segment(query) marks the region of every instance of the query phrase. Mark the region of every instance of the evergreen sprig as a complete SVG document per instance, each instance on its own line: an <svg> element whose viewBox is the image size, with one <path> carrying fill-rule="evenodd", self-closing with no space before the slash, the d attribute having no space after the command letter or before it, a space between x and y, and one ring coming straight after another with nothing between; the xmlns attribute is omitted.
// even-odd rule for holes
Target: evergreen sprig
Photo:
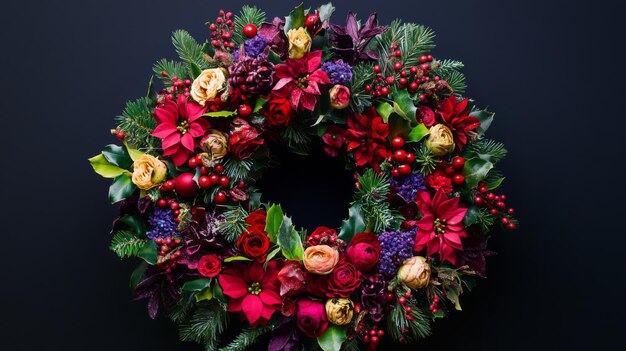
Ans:
<svg viewBox="0 0 626 351"><path fill-rule="evenodd" d="M350 88L351 96L349 110L360 113L368 107L372 106L371 98L371 94L366 91L365 87L372 82L375 77L372 64L360 64L353 67L353 76Z"/></svg>
<svg viewBox="0 0 626 351"><path fill-rule="evenodd" d="M225 305L215 300L213 300L198 306L191 318L180 324L179 329L180 337L182 341L190 341L198 343L203 343L207 351L213 351L218 349L219 335L223 333L228 324L228 314Z"/></svg>
<svg viewBox="0 0 626 351"><path fill-rule="evenodd" d="M177 52L181 59L188 64L189 75L193 78L199 75L202 69L207 68L207 63L204 59L202 47L186 30L176 30L172 35L172 42Z"/></svg>
<svg viewBox="0 0 626 351"><path fill-rule="evenodd" d="M480 208L478 214L478 222L483 233L487 233L490 231L493 226L495 222L495 216L491 214L487 208Z"/></svg>
<svg viewBox="0 0 626 351"><path fill-rule="evenodd" d="M298 126L287 126L281 134L282 139L286 142L290 150L296 154L303 155L308 155L310 148L311 140L303 128Z"/></svg>
<svg viewBox="0 0 626 351"><path fill-rule="evenodd" d="M439 161L435 155L426 147L425 143L422 143L414 148L414 153L416 157L416 162L419 166L419 171L424 175L428 175L432 173L436 168Z"/></svg>
<svg viewBox="0 0 626 351"><path fill-rule="evenodd" d="M170 318L175 322L180 322L191 317L191 314L196 306L196 302L194 297L194 293L187 291L182 291L181 296L170 312Z"/></svg>
<svg viewBox="0 0 626 351"><path fill-rule="evenodd" d="M253 162L251 159L237 160L233 158L229 158L224 164L224 174L232 180L230 181L237 182L243 180L248 179L253 166Z"/></svg>
<svg viewBox="0 0 626 351"><path fill-rule="evenodd" d="M402 53L401 61L405 67L414 66L419 65L419 57L431 51L435 46L434 40L435 36L434 31L427 27L411 23L402 23L398 20L394 20L386 31L376 38L376 48L380 56L380 62L388 62L389 64L382 67L384 76L389 73L394 74L392 62L395 61L390 58L390 49L395 42L401 44L398 48Z"/></svg>
<svg viewBox="0 0 626 351"><path fill-rule="evenodd" d="M218 222L218 231L223 235L225 239L231 242L235 242L240 235L245 232L247 227L245 221L246 217L248 216L248 212L240 206L227 206L225 211L221 215L225 220Z"/></svg>
<svg viewBox="0 0 626 351"><path fill-rule="evenodd" d="M114 235L111 241L110 249L117 254L120 258L131 257L137 256L138 253L148 240L149 239L142 239L135 236L135 234L129 231L117 231Z"/></svg>
<svg viewBox="0 0 626 351"><path fill-rule="evenodd" d="M165 86L171 86L172 84L171 77L187 78L189 75L188 69L186 65L182 63L177 61L173 61L165 59L162 59L154 64L153 69L154 74L161 79ZM163 76L162 73L164 70L167 74L167 76Z"/></svg>
<svg viewBox="0 0 626 351"><path fill-rule="evenodd" d="M219 351L243 351L254 344L258 339L259 337L273 329L269 326L262 326L257 328L248 328L243 330L238 335L231 343L226 346L219 349Z"/></svg>
<svg viewBox="0 0 626 351"><path fill-rule="evenodd" d="M373 231L379 233L389 228L395 228L399 226L402 218L398 212L390 208L389 203L387 199L390 193L390 182L389 177L385 174L377 174L373 169L369 169L357 178L361 187L355 193L355 202L359 204L368 229Z"/></svg>
<svg viewBox="0 0 626 351"><path fill-rule="evenodd" d="M422 312L413 299L407 299L405 305L395 304L390 308L387 318L387 329L392 339L399 342L408 343L415 341L418 339L427 337L431 333L430 324L430 318ZM409 321L406 317L407 314L405 308L410 307L412 311L408 314L413 318Z"/></svg>
<svg viewBox="0 0 626 351"><path fill-rule="evenodd" d="M257 28L261 28L262 23L266 21L266 13L254 6L244 5L241 10L240 14L234 17L235 29L233 33L233 40L237 46L238 45L242 44L246 39L243 34L243 27L248 24L254 24Z"/></svg>
<svg viewBox="0 0 626 351"><path fill-rule="evenodd" d="M437 63L439 64L433 66L434 73L447 82L452 91L453 92L459 94L464 93L466 86L466 79L464 74L460 71L464 66L462 62L454 60L443 60Z"/></svg>
<svg viewBox="0 0 626 351"><path fill-rule="evenodd" d="M497 163L506 157L507 151L503 143L502 143L489 139L484 138L470 144L465 151L465 153L474 153L482 156L480 158L487 158L491 162L495 164Z"/></svg>
<svg viewBox="0 0 626 351"><path fill-rule="evenodd" d="M149 99L144 97L134 101L128 102L122 114L116 118L119 128L124 131L126 141L135 148L147 151L154 149L159 148L160 140L150 135L156 126L156 122L152 116L152 103Z"/></svg>

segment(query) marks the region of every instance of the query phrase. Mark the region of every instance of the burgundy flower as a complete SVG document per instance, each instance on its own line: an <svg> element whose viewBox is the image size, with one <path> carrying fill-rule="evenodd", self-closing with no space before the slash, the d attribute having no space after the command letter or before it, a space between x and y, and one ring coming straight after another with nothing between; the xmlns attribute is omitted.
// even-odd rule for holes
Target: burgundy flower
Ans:
<svg viewBox="0 0 626 351"><path fill-rule="evenodd" d="M452 182L450 178L444 172L440 170L436 170L436 171L428 175L426 179L428 186L435 191L442 190L447 194L453 191Z"/></svg>
<svg viewBox="0 0 626 351"><path fill-rule="evenodd" d="M265 232L257 228L251 227L248 232L241 234L237 241L237 246L244 256L261 263L265 262L270 245L270 240Z"/></svg>
<svg viewBox="0 0 626 351"><path fill-rule="evenodd" d="M377 239L376 234L369 232L362 232L356 234L352 239L346 251L348 260L359 270L363 272L371 270L378 263L381 247Z"/></svg>
<svg viewBox="0 0 626 351"><path fill-rule="evenodd" d="M162 106L155 108L155 118L158 124L152 133L153 136L162 139L163 156L170 156L176 166L180 166L186 162L198 144L198 138L202 137L210 128L210 123L201 116L206 112L206 108L195 102L188 101L188 98L181 94L178 97L177 103L167 98Z"/></svg>
<svg viewBox="0 0 626 351"><path fill-rule="evenodd" d="M361 26L352 12L348 12L345 26L330 24L333 33L330 37L333 52L340 56L346 63L353 64L356 62L370 59L377 60L380 56L374 51L366 51L366 48L372 39L386 30L386 26L378 26L377 14L373 13L369 16L365 24Z"/></svg>
<svg viewBox="0 0 626 351"><path fill-rule="evenodd" d="M431 199L430 193L425 191L418 193L416 202L419 210L423 217L414 223L418 229L416 236L414 248L417 253L426 247L428 256L432 256L437 253L439 254L441 261L448 261L454 265L456 264L457 250L463 250L461 238L467 237L463 221L468 208L459 207L459 197L448 198L444 191L440 189L436 192L435 197Z"/></svg>
<svg viewBox="0 0 626 351"><path fill-rule="evenodd" d="M430 107L426 106L421 106L416 110L416 115L418 122L422 123L427 127L431 127L436 124L436 117L434 112Z"/></svg>
<svg viewBox="0 0 626 351"><path fill-rule="evenodd" d="M280 284L276 278L280 268L278 261L270 261L264 272L262 263L255 263L248 265L241 263L236 263L231 267L226 269L218 277L219 283L225 295L229 297L228 306L228 312L241 312L252 326L263 325L267 323L275 311L280 309L281 303L281 299L278 293Z"/></svg>
<svg viewBox="0 0 626 351"><path fill-rule="evenodd" d="M361 285L361 274L353 264L347 261L343 261L336 265L331 274L328 276L327 285L328 290L325 294L329 297L340 297L347 298Z"/></svg>
<svg viewBox="0 0 626 351"><path fill-rule="evenodd" d="M264 144L264 140L260 136L260 134L257 129L250 125L248 122L241 118L236 118L233 122L233 127L228 140L229 145L228 149L232 157L239 160L246 159L250 157L253 152L257 150L260 146Z"/></svg>
<svg viewBox="0 0 626 351"><path fill-rule="evenodd" d="M296 304L296 323L299 329L306 335L311 338L316 338L321 336L328 327L328 321L325 310L324 304L321 302L308 299L299 299Z"/></svg>
<svg viewBox="0 0 626 351"><path fill-rule="evenodd" d="M336 125L330 125L326 130L322 136L322 139L325 144L324 149L327 154L332 157L336 157L341 149L345 141L345 136L344 138L345 131L340 127Z"/></svg>
<svg viewBox="0 0 626 351"><path fill-rule="evenodd" d="M281 284L280 293L281 296L292 297L306 291L306 272L302 265L298 261L288 260L278 274L277 277Z"/></svg>
<svg viewBox="0 0 626 351"><path fill-rule="evenodd" d="M440 103L436 112L439 120L448 127L453 134L455 144L458 146L459 150L462 150L467 143L468 137L468 133L480 126L480 121L475 117L469 116L468 99L458 102L456 96L452 95Z"/></svg>
<svg viewBox="0 0 626 351"><path fill-rule="evenodd" d="M294 110L302 111L304 109L312 111L315 107L316 101L316 96L321 95L319 84L329 84L330 80L326 72L319 69L322 58L322 53L320 50L308 53L300 59L287 59L285 64L276 65L276 77L278 81L272 91L276 96L289 99Z"/></svg>
<svg viewBox="0 0 626 351"><path fill-rule="evenodd" d="M221 261L217 255L213 254L208 254L210 255L205 255L201 257L198 263L198 272L203 276L212 278L218 275L221 269L222 265Z"/></svg>
<svg viewBox="0 0 626 351"><path fill-rule="evenodd" d="M355 162L357 166L371 165L376 171L380 170L379 164L383 160L388 157L390 153L387 147L386 139L389 132L388 125L384 123L382 119L374 108L370 108L365 111L365 115L354 113L349 116L347 122L349 127L345 134L348 143L347 150L354 153Z"/></svg>

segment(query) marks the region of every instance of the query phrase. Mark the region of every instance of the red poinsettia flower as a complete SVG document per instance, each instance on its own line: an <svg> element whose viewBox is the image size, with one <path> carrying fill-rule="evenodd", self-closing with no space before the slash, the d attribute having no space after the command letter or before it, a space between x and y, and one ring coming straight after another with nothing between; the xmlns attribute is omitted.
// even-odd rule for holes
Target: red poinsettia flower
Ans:
<svg viewBox="0 0 626 351"><path fill-rule="evenodd" d="M388 157L390 153L387 147L386 139L389 132L388 125L383 122L382 117L379 116L375 108L369 108L362 114L353 113L347 118L348 128L344 136L348 142L347 150L354 153L355 162L357 166L363 166L369 163L376 171L380 170L379 164L383 160Z"/></svg>
<svg viewBox="0 0 626 351"><path fill-rule="evenodd" d="M468 208L459 207L459 197L448 198L443 190L441 189L436 192L435 196L431 199L430 193L426 191L422 191L417 194L417 205L419 210L423 217L414 223L418 229L416 236L414 247L415 251L420 251L427 247L427 255L431 256L438 252L441 260L442 261L448 261L454 265L456 264L456 250L463 250L461 239L467 237L463 221Z"/></svg>
<svg viewBox="0 0 626 351"><path fill-rule="evenodd" d="M176 102L170 99L166 99L163 105L155 108L155 118L158 124L151 135L162 139L163 155L171 157L175 165L179 166L185 163L196 147L198 142L198 138L202 137L210 128L210 123L201 116L206 112L206 108L195 102L188 101L188 98L181 94Z"/></svg>
<svg viewBox="0 0 626 351"><path fill-rule="evenodd" d="M280 97L289 99L294 110L302 111L304 109L312 111L314 109L316 101L316 96L321 95L319 84L329 84L330 80L326 72L319 69L322 59L322 53L320 50L308 53L299 59L287 59L285 64L275 65L275 76L278 80L273 90L274 95Z"/></svg>
<svg viewBox="0 0 626 351"><path fill-rule="evenodd" d="M480 126L480 121L475 117L469 115L470 111L467 109L468 105L468 99L458 102L456 96L452 95L440 103L436 112L439 121L447 126L453 134L455 144L456 144L461 151L467 143L468 133Z"/></svg>
<svg viewBox="0 0 626 351"><path fill-rule="evenodd" d="M279 293L280 287L280 283L277 277L281 267L279 261L270 261L267 265L265 272L263 269L263 264L256 262L250 265L242 263L237 263L226 269L218 277L220 285L225 295L229 296L228 307L228 312L242 312L245 317L249 322L253 326L263 325L267 323L275 311L280 309L282 302Z"/></svg>
<svg viewBox="0 0 626 351"><path fill-rule="evenodd" d="M327 128L325 132L322 136L322 139L325 144L324 149L329 156L334 157L338 156L340 150L345 142L344 131L342 128L336 125L332 125Z"/></svg>

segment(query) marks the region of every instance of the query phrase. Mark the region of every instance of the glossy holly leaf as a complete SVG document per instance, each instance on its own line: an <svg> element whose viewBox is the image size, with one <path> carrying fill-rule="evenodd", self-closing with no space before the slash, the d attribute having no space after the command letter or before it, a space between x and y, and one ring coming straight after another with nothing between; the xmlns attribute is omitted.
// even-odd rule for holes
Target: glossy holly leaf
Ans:
<svg viewBox="0 0 626 351"><path fill-rule="evenodd" d="M274 204L270 206L267 212L266 219L266 225L265 229L271 242L275 243L277 240L277 236L283 222L284 214L280 205L278 204Z"/></svg>
<svg viewBox="0 0 626 351"><path fill-rule="evenodd" d="M459 295L455 288L447 288L446 291L447 298L454 304L456 310L460 311L462 310L459 299Z"/></svg>
<svg viewBox="0 0 626 351"><path fill-rule="evenodd" d="M93 157L88 160L96 173L103 177L108 178L115 178L126 173L130 174L127 170L123 169L112 164L105 158L103 154L98 155Z"/></svg>
<svg viewBox="0 0 626 351"><path fill-rule="evenodd" d="M429 134L429 130L422 122L415 127L410 130L407 141L410 142L418 142L422 140L425 136Z"/></svg>
<svg viewBox="0 0 626 351"><path fill-rule="evenodd" d="M471 225L476 224L479 222L479 212L476 206L470 206L467 211L463 220L464 220L464 224L466 227Z"/></svg>
<svg viewBox="0 0 626 351"><path fill-rule="evenodd" d="M126 151L127 151L132 161L135 161L143 155L144 155L144 152L141 151L133 148L129 146L126 140L123 141L125 148L126 146Z"/></svg>
<svg viewBox="0 0 626 351"><path fill-rule="evenodd" d="M267 55L269 56L267 57L269 62L274 64L278 64L282 63L282 61L280 57L277 53L272 50L269 50Z"/></svg>
<svg viewBox="0 0 626 351"><path fill-rule="evenodd" d="M255 101L255 105L253 111L255 113L261 110L264 105L268 100L260 97Z"/></svg>
<svg viewBox="0 0 626 351"><path fill-rule="evenodd" d="M335 7L330 2L326 4L319 7L319 14L320 20L321 22L328 21L334 12L335 11Z"/></svg>
<svg viewBox="0 0 626 351"><path fill-rule="evenodd" d="M151 242L147 242L139 252L138 255L140 257L146 262L151 265L155 265L157 262L157 257L158 253L155 245Z"/></svg>
<svg viewBox="0 0 626 351"><path fill-rule="evenodd" d="M243 256L232 256L234 257L229 257L225 259L224 260L225 263L233 262L234 261L252 261L251 259Z"/></svg>
<svg viewBox="0 0 626 351"><path fill-rule="evenodd" d="M145 221L139 216L133 215L127 215L120 218L119 219L120 222L124 223L130 227L137 235L141 236L145 235L145 234L147 230L147 225Z"/></svg>
<svg viewBox="0 0 626 351"><path fill-rule="evenodd" d="M478 183L485 179L489 171L493 168L493 164L486 160L479 158L473 158L466 161L463 170L463 174L466 183L470 188L478 185Z"/></svg>
<svg viewBox="0 0 626 351"><path fill-rule="evenodd" d="M390 104L386 102L384 102L375 107L378 113L382 118L385 123L388 123L389 117L394 111L394 107Z"/></svg>
<svg viewBox="0 0 626 351"><path fill-rule="evenodd" d="M495 114L495 113L487 111L488 110L478 110L470 112L470 116L477 117L481 124L480 125L476 130L479 136L480 135L484 135L490 126L494 118Z"/></svg>
<svg viewBox="0 0 626 351"><path fill-rule="evenodd" d="M133 289L135 288L143 276L148 266L149 265L145 262L141 262L141 263L132 273L130 279L130 288Z"/></svg>
<svg viewBox="0 0 626 351"><path fill-rule="evenodd" d="M110 187L108 196L111 203L116 203L132 195L136 189L136 186L132 183L131 176L127 174L123 174L117 177L116 177L113 183Z"/></svg>
<svg viewBox="0 0 626 351"><path fill-rule="evenodd" d="M195 298L196 302L204 301L205 300L211 300L213 297L213 292L212 288L208 287L210 288L206 288L200 292L195 295Z"/></svg>
<svg viewBox="0 0 626 351"><path fill-rule="evenodd" d="M106 146L102 152L102 154L110 163L123 169L127 169L131 166L133 162L130 156L124 147L119 146L117 145L111 144Z"/></svg>
<svg viewBox="0 0 626 351"><path fill-rule="evenodd" d="M289 260L296 260L300 261L302 258L304 250L300 236L293 226L291 218L284 216L280 229L277 236L277 242L280 247L284 257Z"/></svg>
<svg viewBox="0 0 626 351"><path fill-rule="evenodd" d="M505 177L502 177L488 183L485 185L489 190L493 190L499 187L505 179Z"/></svg>
<svg viewBox="0 0 626 351"><path fill-rule="evenodd" d="M343 221L341 229L338 237L348 243L356 233L361 232L365 229L365 223L362 217L361 210L359 205L356 204L349 208L349 214L348 219Z"/></svg>
<svg viewBox="0 0 626 351"><path fill-rule="evenodd" d="M237 112L235 111L219 111L215 112L209 112L204 114L203 116L210 117L231 117L235 115L236 115Z"/></svg>
<svg viewBox="0 0 626 351"><path fill-rule="evenodd" d="M183 292L184 291L201 291L209 287L211 282L211 278L202 278L194 280L185 282L182 287Z"/></svg>
<svg viewBox="0 0 626 351"><path fill-rule="evenodd" d="M328 327L322 336L318 337L318 342L323 351L339 351L341 348L341 346L347 337L345 327L339 326L330 323Z"/></svg>
<svg viewBox="0 0 626 351"><path fill-rule="evenodd" d="M305 22L305 16L303 3L300 4L288 14L290 15L285 18L285 22L284 31L286 35L290 29L296 29L304 26Z"/></svg>
<svg viewBox="0 0 626 351"><path fill-rule="evenodd" d="M408 91L404 90L399 90L394 97L393 111L399 115L404 119L412 123L416 123L416 114L417 108L412 100L409 95Z"/></svg>

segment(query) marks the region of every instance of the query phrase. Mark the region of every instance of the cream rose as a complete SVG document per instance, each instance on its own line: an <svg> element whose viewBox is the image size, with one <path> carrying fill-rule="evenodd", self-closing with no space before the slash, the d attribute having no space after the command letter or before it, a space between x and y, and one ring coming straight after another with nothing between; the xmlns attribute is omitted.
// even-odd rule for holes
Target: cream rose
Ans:
<svg viewBox="0 0 626 351"><path fill-rule="evenodd" d="M426 142L426 145L430 151L434 154L438 156L442 156L446 155L450 153L454 150L455 146L453 135L449 128L442 124L437 124L430 128L429 136Z"/></svg>
<svg viewBox="0 0 626 351"><path fill-rule="evenodd" d="M344 325L348 324L352 321L353 315L353 310L354 304L350 299L344 298L333 298L326 301L325 307L327 318L330 323L337 325Z"/></svg>
<svg viewBox="0 0 626 351"><path fill-rule="evenodd" d="M306 53L310 51L312 40L309 34L305 28L301 27L296 29L290 29L287 34L288 39L289 43L289 58L296 59L302 58Z"/></svg>
<svg viewBox="0 0 626 351"><path fill-rule="evenodd" d="M351 93L349 89L345 86L337 84L338 85L333 86L329 91L331 106L336 109L343 109L349 106Z"/></svg>
<svg viewBox="0 0 626 351"><path fill-rule="evenodd" d="M139 188L143 190L149 190L159 185L165 181L167 170L166 164L155 157L147 154L143 154L134 162L133 167L132 182Z"/></svg>
<svg viewBox="0 0 626 351"><path fill-rule="evenodd" d="M206 101L214 99L218 93L225 85L226 81L226 77L223 70L218 68L213 69L208 69L203 71L193 82L190 93L193 99L200 104L204 106Z"/></svg>
<svg viewBox="0 0 626 351"><path fill-rule="evenodd" d="M403 265L398 269L398 277L405 285L412 289L418 289L426 286L429 282L431 271L430 265L426 262L426 258L419 256L415 256L404 261Z"/></svg>
<svg viewBox="0 0 626 351"><path fill-rule="evenodd" d="M320 275L326 275L331 273L333 269L339 261L339 252L335 249L327 245L315 245L307 248L304 252L303 259L303 263L308 272Z"/></svg>

